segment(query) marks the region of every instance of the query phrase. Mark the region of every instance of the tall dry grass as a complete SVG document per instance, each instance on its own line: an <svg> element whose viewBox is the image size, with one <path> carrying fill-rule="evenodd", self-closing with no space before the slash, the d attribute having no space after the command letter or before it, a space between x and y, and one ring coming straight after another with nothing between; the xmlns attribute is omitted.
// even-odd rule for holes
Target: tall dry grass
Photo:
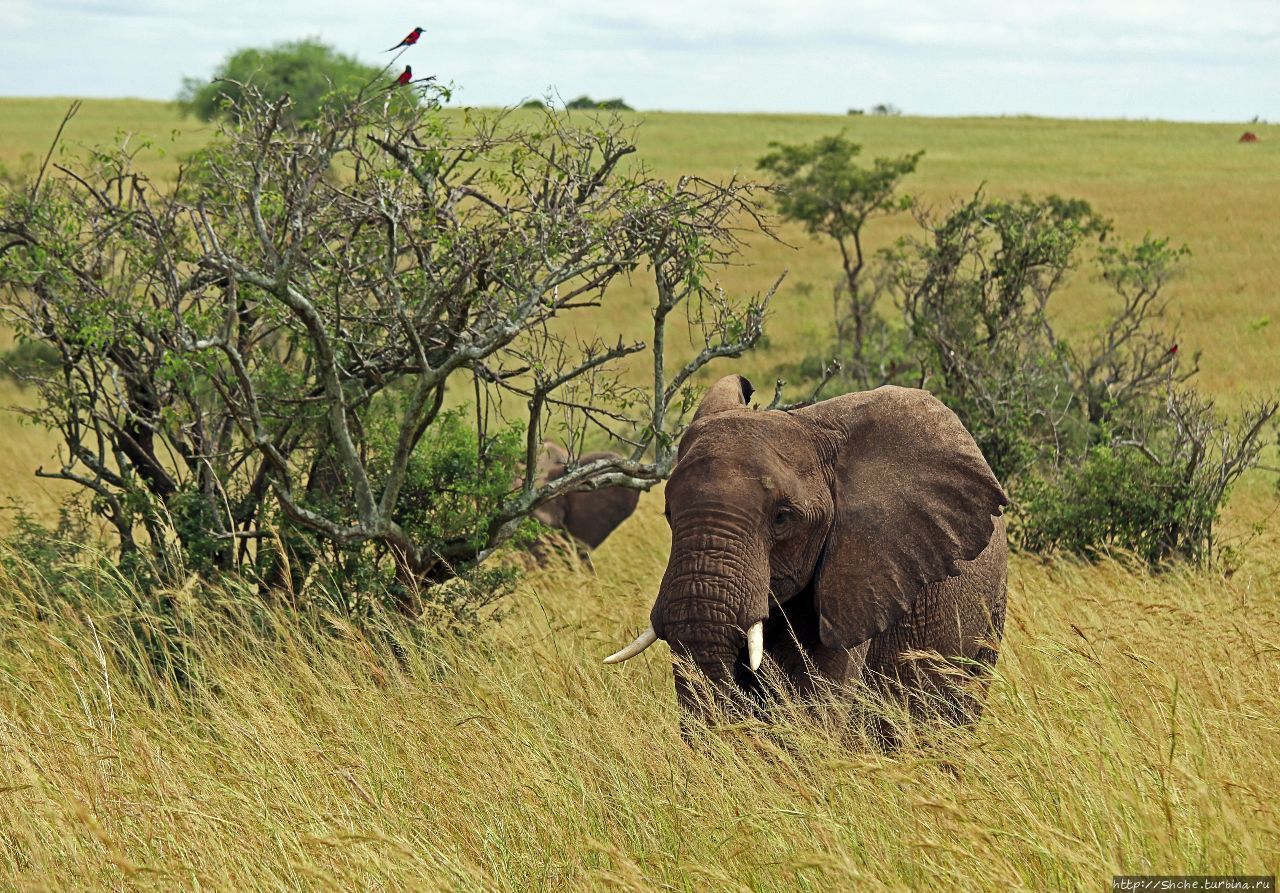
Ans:
<svg viewBox="0 0 1280 893"><path fill-rule="evenodd" d="M1010 621L986 716L978 726L884 754L847 747L813 726L786 720L771 728L735 726L682 741L662 645L621 669L603 667L599 658L642 624L663 564L666 532L649 496L640 513L596 554L597 575L566 567L532 576L508 603L509 617L471 639L421 640L396 660L381 635L319 634L272 611L253 613L232 593L212 608L192 586L174 594L184 606L194 684L139 673L156 629L125 632L107 606L37 613L39 581L19 562L0 583L0 887L22 890L198 889L203 890L1098 890L1116 873L1275 872L1280 865L1280 826L1275 797L1280 771L1280 605L1273 566L1254 562L1229 580L1184 570L1154 576L1114 562L1094 567L1014 561Z"/></svg>
<svg viewBox="0 0 1280 893"><path fill-rule="evenodd" d="M598 660L642 627L663 565L667 535L652 498L595 556L596 575L565 567L532 576L507 603L508 617L469 639L423 639L394 656L384 635L320 632L233 592L204 593L198 581L177 592L182 647L162 674L149 669L158 644L174 636L165 618L121 606L139 600L108 572L91 585L107 595L52 602L34 567L9 554L0 573L0 890L206 890L818 890L849 889L1100 890L1113 872L1276 872L1280 864L1280 592L1280 552L1269 482L1256 479L1229 525L1234 533L1260 522L1269 531L1230 580L1185 570L1155 576L1115 562L1092 566L1014 561L1009 628L986 716L978 726L884 754L852 748L808 722L720 729L683 742L662 645L619 670ZM1089 198L1131 238L1148 228L1190 242L1196 253L1178 289L1187 351L1204 348L1205 386L1227 403L1280 382L1280 329L1275 324L1277 141L1239 148L1228 124L644 114L640 155L658 173L748 170L770 140L803 141L847 126L869 155L928 150L912 188L937 205L986 181L994 195L1057 192ZM792 268L766 348L734 368L765 382L786 365L820 349L829 328L833 250L784 227L783 236L803 250L764 243L725 278L731 291L754 290L784 266ZM74 141L108 140L117 126L162 135L182 125L175 152L151 162L160 178L205 137L160 104L92 101L75 123ZM0 491L45 516L60 493L37 491L30 470L53 455L52 439L0 416ZM0 101L0 161L18 169L47 145L65 102ZM1105 309L1104 289L1081 275L1061 308L1073 330L1085 334ZM638 287L602 313L601 328L642 335ZM884 224L882 241L907 231L901 219ZM24 403L30 397L4 384L3 403Z"/></svg>

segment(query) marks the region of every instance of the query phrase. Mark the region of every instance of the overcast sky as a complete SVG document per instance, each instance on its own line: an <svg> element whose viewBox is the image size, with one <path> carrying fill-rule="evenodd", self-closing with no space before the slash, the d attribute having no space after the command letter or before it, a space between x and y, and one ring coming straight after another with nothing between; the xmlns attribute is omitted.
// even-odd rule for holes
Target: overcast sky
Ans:
<svg viewBox="0 0 1280 893"><path fill-rule="evenodd" d="M567 99L586 92L597 98L618 97L641 109L798 111L838 113L887 101L909 113L930 115L993 114L1217 120L1280 119L1280 0L791 0L646 0L618 3L581 0L469 0L447 4L381 0L377 4L310 0L0 0L0 95L174 97L184 76L208 77L228 51L312 35L370 62L416 24L429 29L422 42L401 61L460 86L456 101L478 105L510 104L553 88Z"/></svg>

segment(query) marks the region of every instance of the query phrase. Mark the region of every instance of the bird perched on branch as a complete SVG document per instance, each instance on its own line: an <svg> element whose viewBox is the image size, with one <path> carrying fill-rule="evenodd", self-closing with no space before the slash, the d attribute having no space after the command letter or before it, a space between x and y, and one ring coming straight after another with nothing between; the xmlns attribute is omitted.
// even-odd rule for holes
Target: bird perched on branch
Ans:
<svg viewBox="0 0 1280 893"><path fill-rule="evenodd" d="M420 37L426 30L420 27L415 27L402 41L386 51L389 52L416 44Z"/></svg>
<svg viewBox="0 0 1280 893"><path fill-rule="evenodd" d="M412 69L410 65L406 65L404 70L392 85L394 87L402 86L408 84L412 78Z"/></svg>

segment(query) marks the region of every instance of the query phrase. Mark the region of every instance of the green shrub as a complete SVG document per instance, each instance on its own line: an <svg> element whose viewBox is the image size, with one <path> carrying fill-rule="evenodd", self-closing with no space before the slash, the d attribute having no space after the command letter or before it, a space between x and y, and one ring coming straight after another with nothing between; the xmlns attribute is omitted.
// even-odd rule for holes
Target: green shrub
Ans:
<svg viewBox="0 0 1280 893"><path fill-rule="evenodd" d="M1094 557L1113 549L1127 550L1146 562L1156 564L1176 556L1199 558L1201 538L1193 534L1212 528L1221 507L1212 500L1201 498L1194 481L1185 480L1177 467L1160 464L1138 451L1108 443L1087 448L1076 460L1047 477L1028 476L1018 488L1018 510L1014 523L1014 540L1024 548L1034 552L1062 551Z"/></svg>
<svg viewBox="0 0 1280 893"><path fill-rule="evenodd" d="M353 619L367 619L382 610L394 609L415 615L429 609L434 620L463 631L480 619L481 611L509 591L517 576L515 568L470 567L452 563L446 556L477 552L488 541L490 524L515 484L513 472L523 458L524 434L521 426L512 424L482 439L464 407L441 412L416 446L408 462L393 520L418 547L439 557L437 567L421 570L418 579L407 579L396 561L394 545L366 542L344 547L328 542L279 514L272 525L280 534L261 545L258 564L260 577L272 588L282 588L322 605L325 610ZM307 509L325 514L356 499L330 450L317 458L306 500ZM393 401L386 401L368 420L369 467L378 485L383 486L398 433ZM189 561L209 560L218 542L209 537L184 541ZM524 530L513 538L518 544L533 536L537 524L528 518ZM428 588L427 582L450 584Z"/></svg>
<svg viewBox="0 0 1280 893"><path fill-rule="evenodd" d="M0 373L18 382L22 382L45 375L58 368L60 358L57 348L47 342L30 339L22 339L16 346L0 354Z"/></svg>
<svg viewBox="0 0 1280 893"><path fill-rule="evenodd" d="M509 494L513 484L513 471L523 459L525 444L524 429L517 423L504 428L481 441L475 425L468 418L463 408L442 412L414 451L408 466L395 519L414 539L442 552L457 541L467 542L470 547L478 550L487 536L486 525ZM389 456L394 447L395 430L389 423L376 431L371 439L380 451Z"/></svg>
<svg viewBox="0 0 1280 893"><path fill-rule="evenodd" d="M887 383L928 388L957 413L1012 496L1011 529L1014 545L1033 552L1063 551L1089 556L1112 550L1128 551L1153 565L1176 558L1202 562L1216 558L1214 528L1236 479L1256 464L1278 405L1275 399L1262 400L1234 420L1222 419L1191 385L1200 358L1178 352L1176 329L1168 323L1165 289L1188 250L1149 235L1130 246L1107 241L1112 226L1084 201L1060 198L987 199L981 192L942 215L919 214L923 234L905 238L878 256L871 287L856 288L863 299L843 312L861 314L855 326L838 319L831 353L807 358L796 370L812 380L832 354L843 363L841 387L859 389ZM1116 309L1088 338L1071 340L1058 333L1052 303L1071 274L1086 264L1114 291ZM892 326L880 311L886 295L892 299L902 326ZM784 213L806 194L795 186L782 203ZM838 241L843 234L818 230Z"/></svg>

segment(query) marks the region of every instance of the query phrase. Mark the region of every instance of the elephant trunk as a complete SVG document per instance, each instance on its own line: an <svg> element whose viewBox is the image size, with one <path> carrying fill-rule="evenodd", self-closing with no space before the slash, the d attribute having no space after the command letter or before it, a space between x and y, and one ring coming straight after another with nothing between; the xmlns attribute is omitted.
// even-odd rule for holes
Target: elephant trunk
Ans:
<svg viewBox="0 0 1280 893"><path fill-rule="evenodd" d="M655 635L669 642L675 662L675 689L680 705L693 714L709 718L709 708L730 709L741 694L740 685L744 673L758 669L763 652L763 621L768 615L769 578L767 557L751 558L751 554L768 555L762 550L726 549L726 542L751 542L739 534L734 536L704 534L695 542L682 544L673 554L650 617Z"/></svg>

